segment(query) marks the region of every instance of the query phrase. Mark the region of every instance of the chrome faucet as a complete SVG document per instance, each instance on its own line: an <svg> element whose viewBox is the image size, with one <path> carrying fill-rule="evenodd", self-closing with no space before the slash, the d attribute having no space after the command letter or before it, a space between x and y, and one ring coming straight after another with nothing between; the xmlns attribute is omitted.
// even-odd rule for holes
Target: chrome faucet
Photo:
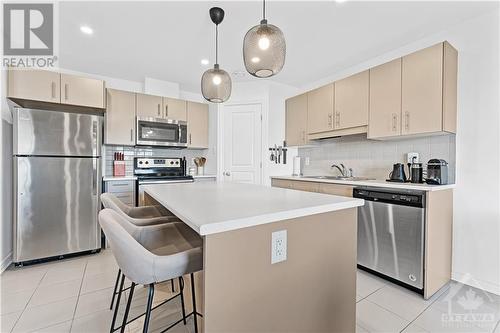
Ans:
<svg viewBox="0 0 500 333"><path fill-rule="evenodd" d="M332 165L331 168L335 168L340 172L343 177L346 177L346 169L345 167L341 162L340 166L342 167L339 167L339 165L335 164Z"/></svg>

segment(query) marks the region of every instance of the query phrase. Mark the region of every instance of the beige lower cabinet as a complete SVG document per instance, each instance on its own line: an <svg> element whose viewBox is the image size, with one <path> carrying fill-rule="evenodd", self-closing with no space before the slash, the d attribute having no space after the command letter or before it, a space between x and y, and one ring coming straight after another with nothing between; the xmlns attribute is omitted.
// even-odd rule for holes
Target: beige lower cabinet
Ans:
<svg viewBox="0 0 500 333"><path fill-rule="evenodd" d="M313 90L307 93L307 128L308 134L330 131L334 129L333 119L334 107L334 93L335 87L333 83Z"/></svg>
<svg viewBox="0 0 500 333"><path fill-rule="evenodd" d="M61 74L61 103L64 104L97 108L105 108L105 88L104 81L96 79L89 78L73 75L65 74Z"/></svg>
<svg viewBox="0 0 500 333"><path fill-rule="evenodd" d="M272 186L275 187L285 188L298 190L310 192L318 192L319 190L319 184L315 182L301 181L292 180L272 179L271 182Z"/></svg>
<svg viewBox="0 0 500 333"><path fill-rule="evenodd" d="M42 70L31 70L9 69L8 74L8 82L7 97L10 98L39 101L43 102L60 103L60 73Z"/></svg>
<svg viewBox="0 0 500 333"><path fill-rule="evenodd" d="M135 206L135 180L111 180L103 182L105 183L104 191L111 193L117 197L121 201L125 204L131 206Z"/></svg>
<svg viewBox="0 0 500 333"><path fill-rule="evenodd" d="M285 138L287 146L299 146L307 144L307 115L308 105L307 107L308 100L307 94L303 94L287 99L286 102L286 112L285 117L286 121L285 132Z"/></svg>
<svg viewBox="0 0 500 333"><path fill-rule="evenodd" d="M353 186L324 183L320 183L319 186L319 192L321 193L335 195L348 197L352 197L353 193Z"/></svg>
<svg viewBox="0 0 500 333"><path fill-rule="evenodd" d="M163 114L162 105L163 101L161 96L152 95L136 93L136 115L139 117L163 118Z"/></svg>
<svg viewBox="0 0 500 333"><path fill-rule="evenodd" d="M107 89L107 104L105 116L105 128L104 143L112 145L135 146L135 120L136 94L132 92L123 91L112 89Z"/></svg>
<svg viewBox="0 0 500 333"><path fill-rule="evenodd" d="M335 130L366 126L368 125L369 91L369 71L363 71L363 72L353 75L335 82L335 103L334 128Z"/></svg>
<svg viewBox="0 0 500 333"><path fill-rule="evenodd" d="M401 89L402 85L401 80L401 57L392 61L370 69L370 80L369 111L368 138L378 139L398 136L401 135Z"/></svg>
<svg viewBox="0 0 500 333"><path fill-rule="evenodd" d="M167 97L163 97L162 101L163 103L163 118L176 120L181 121L187 121L187 102L184 100L176 99Z"/></svg>
<svg viewBox="0 0 500 333"><path fill-rule="evenodd" d="M187 106L188 147L191 148L199 148L204 149L208 148L209 143L208 140L208 123L209 119L208 110L208 106L207 104L188 101Z"/></svg>

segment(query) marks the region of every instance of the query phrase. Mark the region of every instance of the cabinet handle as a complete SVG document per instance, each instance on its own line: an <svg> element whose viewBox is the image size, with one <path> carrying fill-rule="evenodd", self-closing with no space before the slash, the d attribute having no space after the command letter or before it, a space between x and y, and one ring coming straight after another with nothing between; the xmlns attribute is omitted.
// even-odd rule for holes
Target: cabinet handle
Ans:
<svg viewBox="0 0 500 333"><path fill-rule="evenodd" d="M68 84L65 84L65 89L64 87L65 91L65 100L68 100Z"/></svg>
<svg viewBox="0 0 500 333"><path fill-rule="evenodd" d="M165 107L165 118L169 117L168 116L168 103Z"/></svg>
<svg viewBox="0 0 500 333"><path fill-rule="evenodd" d="M336 113L336 127L340 127L340 113L338 110Z"/></svg>
<svg viewBox="0 0 500 333"><path fill-rule="evenodd" d="M407 110L405 113L405 128L408 132L410 125L409 126L410 121L410 114Z"/></svg>
<svg viewBox="0 0 500 333"><path fill-rule="evenodd" d="M394 112L392 115L392 131L396 131L396 115Z"/></svg>
<svg viewBox="0 0 500 333"><path fill-rule="evenodd" d="M130 129L130 141L133 142L133 129Z"/></svg>
<svg viewBox="0 0 500 333"><path fill-rule="evenodd" d="M192 142L192 136L190 132L189 137L189 143L191 146Z"/></svg>
<svg viewBox="0 0 500 333"><path fill-rule="evenodd" d="M161 113L160 107L161 109L160 104L156 105L158 106L158 111L157 112L159 117L160 115L160 111Z"/></svg>
<svg viewBox="0 0 500 333"><path fill-rule="evenodd" d="M332 114L328 114L328 125L331 126L332 126L333 119L333 115Z"/></svg>
<svg viewBox="0 0 500 333"><path fill-rule="evenodd" d="M57 97L55 95L55 82L52 82L51 85L51 94L52 98L53 98Z"/></svg>

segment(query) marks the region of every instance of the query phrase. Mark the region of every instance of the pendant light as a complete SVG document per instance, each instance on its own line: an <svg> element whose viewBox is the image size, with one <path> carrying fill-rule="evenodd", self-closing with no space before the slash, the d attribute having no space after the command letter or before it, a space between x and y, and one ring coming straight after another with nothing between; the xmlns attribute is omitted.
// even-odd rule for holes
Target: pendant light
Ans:
<svg viewBox="0 0 500 333"><path fill-rule="evenodd" d="M245 35L243 46L243 53L244 63L247 71L252 75L259 78L264 78L273 76L280 72L284 65L286 53L286 44L284 36L281 30L272 24L268 24L265 14L265 0L263 0L263 18L259 24L251 28Z"/></svg>
<svg viewBox="0 0 500 333"><path fill-rule="evenodd" d="M214 68L206 71L204 73L201 80L201 88L203 97L207 100L214 103L221 103L227 101L231 94L232 84L231 79L228 73L219 67L218 60L218 25L223 21L224 15L224 10L218 7L212 7L209 11L212 22L216 25L216 36L215 61Z"/></svg>

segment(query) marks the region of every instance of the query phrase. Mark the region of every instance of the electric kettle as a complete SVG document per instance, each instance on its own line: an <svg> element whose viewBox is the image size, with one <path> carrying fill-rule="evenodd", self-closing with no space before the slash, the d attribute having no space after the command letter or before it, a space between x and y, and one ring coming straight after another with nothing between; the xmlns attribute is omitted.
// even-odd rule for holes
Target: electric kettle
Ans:
<svg viewBox="0 0 500 333"><path fill-rule="evenodd" d="M406 181L405 166L403 163L397 163L393 165L393 170L389 175L389 179L387 179L387 181L396 182L404 182Z"/></svg>

